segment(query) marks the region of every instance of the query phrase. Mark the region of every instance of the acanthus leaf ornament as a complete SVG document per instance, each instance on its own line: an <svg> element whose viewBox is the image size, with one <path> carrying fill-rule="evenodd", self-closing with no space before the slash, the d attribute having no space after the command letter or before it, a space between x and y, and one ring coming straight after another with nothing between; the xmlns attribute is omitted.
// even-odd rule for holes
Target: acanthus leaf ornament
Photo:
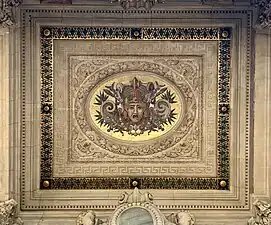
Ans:
<svg viewBox="0 0 271 225"><path fill-rule="evenodd" d="M18 204L15 200L11 199L0 203L0 224L11 225L23 225L23 221L22 220L17 214L17 208Z"/></svg>
<svg viewBox="0 0 271 225"><path fill-rule="evenodd" d="M259 14L257 23L257 27L262 28L267 28L265 27L271 28L271 0L254 0L253 3L253 5L259 9Z"/></svg>
<svg viewBox="0 0 271 225"><path fill-rule="evenodd" d="M142 8L146 8L144 9L149 10L157 3L165 3L166 0L111 0L111 3L118 2L119 2L122 7L126 10L130 8L135 8L137 9Z"/></svg>
<svg viewBox="0 0 271 225"><path fill-rule="evenodd" d="M264 201L256 200L253 204L255 208L256 214L256 216L255 217L251 217L248 221L248 225L270 225L271 223L271 204Z"/></svg>
<svg viewBox="0 0 271 225"><path fill-rule="evenodd" d="M14 21L13 8L19 6L22 2L22 0L0 0L0 27L10 27L14 26L15 22Z"/></svg>

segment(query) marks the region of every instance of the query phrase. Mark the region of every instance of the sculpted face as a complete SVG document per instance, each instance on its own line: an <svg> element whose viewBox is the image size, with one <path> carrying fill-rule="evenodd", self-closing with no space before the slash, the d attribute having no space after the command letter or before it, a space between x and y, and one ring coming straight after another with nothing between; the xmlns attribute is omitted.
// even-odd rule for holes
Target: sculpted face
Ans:
<svg viewBox="0 0 271 225"><path fill-rule="evenodd" d="M127 111L128 116L132 123L137 123L141 121L144 115L144 111L146 110L146 104L144 103L129 103L126 109Z"/></svg>

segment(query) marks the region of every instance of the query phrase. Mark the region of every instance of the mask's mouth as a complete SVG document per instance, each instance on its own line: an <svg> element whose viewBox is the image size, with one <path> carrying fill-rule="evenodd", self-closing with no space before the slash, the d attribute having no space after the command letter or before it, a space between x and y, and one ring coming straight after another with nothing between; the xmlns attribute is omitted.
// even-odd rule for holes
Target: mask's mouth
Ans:
<svg viewBox="0 0 271 225"><path fill-rule="evenodd" d="M132 118L137 119L140 117L136 114L134 114L133 113Z"/></svg>

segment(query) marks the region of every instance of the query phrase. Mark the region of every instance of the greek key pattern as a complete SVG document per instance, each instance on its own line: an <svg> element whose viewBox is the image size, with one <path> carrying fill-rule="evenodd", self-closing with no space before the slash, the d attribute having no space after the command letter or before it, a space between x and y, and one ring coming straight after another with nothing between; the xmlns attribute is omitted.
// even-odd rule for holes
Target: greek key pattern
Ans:
<svg viewBox="0 0 271 225"><path fill-rule="evenodd" d="M41 47L41 146L41 189L120 189L130 188L132 181L137 180L140 188L167 189L211 189L215 190L222 189L229 189L229 155L230 103L230 63L231 57L230 53L231 41L231 28L107 28L85 27L41 27L40 39ZM217 152L218 157L217 161L218 165L217 177L213 178L183 178L161 177L158 178L145 176L143 177L110 177L88 178L77 178L53 177L53 110L54 106L53 93L53 54L52 50L53 42L58 39L78 39L82 40L87 39L135 40L195 40L208 40L217 41L219 46L218 73L218 88L217 93L218 99L217 106L218 110L217 135Z"/></svg>

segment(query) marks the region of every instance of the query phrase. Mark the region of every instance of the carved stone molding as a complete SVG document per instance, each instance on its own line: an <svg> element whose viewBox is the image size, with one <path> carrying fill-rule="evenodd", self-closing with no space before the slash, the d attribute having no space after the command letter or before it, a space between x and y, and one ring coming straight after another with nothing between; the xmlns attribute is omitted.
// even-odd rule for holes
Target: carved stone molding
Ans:
<svg viewBox="0 0 271 225"><path fill-rule="evenodd" d="M12 199L0 203L0 224L3 225L23 225L23 221L22 220L17 214L17 207L18 205L16 201Z"/></svg>
<svg viewBox="0 0 271 225"><path fill-rule="evenodd" d="M271 204L264 201L257 200L253 203L256 213L255 217L251 217L248 222L248 225L270 225L271 223Z"/></svg>
<svg viewBox="0 0 271 225"><path fill-rule="evenodd" d="M157 3L165 3L165 0L111 0L111 3L117 2L125 9L134 8L138 9L139 8L146 8L144 9L149 10Z"/></svg>
<svg viewBox="0 0 271 225"><path fill-rule="evenodd" d="M91 210L79 214L76 221L76 225L112 225L135 224L141 224L140 222L136 223L136 221L142 221L142 223L160 225L195 225L195 220L194 216L187 211L181 210L176 213L173 213L165 217L160 211L153 203L153 199L152 195L148 192L142 192L136 187L133 192L129 194L125 191L119 200L119 204L113 213L110 217L104 220L97 218L95 212ZM134 180L133 185L135 186L138 184Z"/></svg>
<svg viewBox="0 0 271 225"><path fill-rule="evenodd" d="M13 11L14 7L15 7L19 6L22 2L22 0L0 0L0 28L1 26L5 27L9 27L13 26L15 22L14 21Z"/></svg>
<svg viewBox="0 0 271 225"><path fill-rule="evenodd" d="M254 0L253 2L254 6L259 8L259 14L257 23L256 27L259 28L267 28L265 27L271 28L271 0Z"/></svg>

